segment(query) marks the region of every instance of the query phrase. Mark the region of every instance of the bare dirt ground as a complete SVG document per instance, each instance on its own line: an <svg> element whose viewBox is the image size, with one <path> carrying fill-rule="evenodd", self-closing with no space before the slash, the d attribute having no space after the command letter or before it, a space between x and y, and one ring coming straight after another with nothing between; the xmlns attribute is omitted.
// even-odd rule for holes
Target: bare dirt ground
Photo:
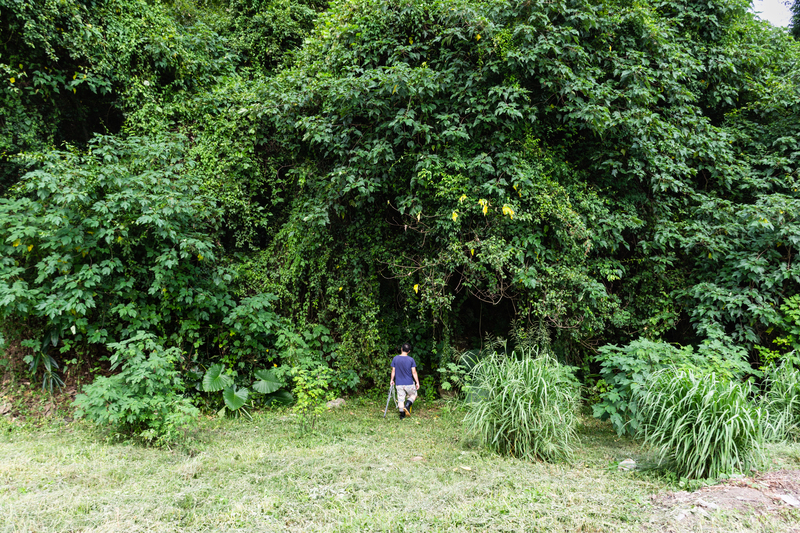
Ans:
<svg viewBox="0 0 800 533"><path fill-rule="evenodd" d="M722 529L715 526L715 517L722 515L740 517L741 528L734 531L778 531L786 533L800 533L800 470L777 470L752 478L732 479L717 485L705 487L693 492L682 491L655 495L651 497L655 510L654 517L645 531L679 532L688 531L724 532L731 531L730 526Z"/></svg>

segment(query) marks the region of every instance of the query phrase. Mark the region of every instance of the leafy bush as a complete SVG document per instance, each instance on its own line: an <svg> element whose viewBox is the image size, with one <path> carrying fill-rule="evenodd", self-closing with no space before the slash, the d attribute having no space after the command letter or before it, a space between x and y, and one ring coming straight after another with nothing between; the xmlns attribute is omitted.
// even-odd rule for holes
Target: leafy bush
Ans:
<svg viewBox="0 0 800 533"><path fill-rule="evenodd" d="M780 308L782 312L777 321L777 330L783 335L777 335L771 342L779 347L776 351L763 346L755 346L763 363L769 368L772 364L776 367L785 365L785 359L797 359L797 354L800 349L800 295L795 295L786 299ZM793 364L800 364L799 360Z"/></svg>
<svg viewBox="0 0 800 533"><path fill-rule="evenodd" d="M332 393L328 389L334 372L322 363L305 362L292 368L290 373L294 381L294 387L292 391L296 401L294 408L298 415L300 424L300 433L314 431L318 417L325 409L325 402L332 399Z"/></svg>
<svg viewBox="0 0 800 533"><path fill-rule="evenodd" d="M219 246L214 242L215 226L221 213L211 197L201 192L201 183L191 170L191 164L183 159L186 139L180 136L164 135L151 138L96 137L87 152L52 152L42 157L38 169L27 174L17 187L18 198L0 198L0 320L44 324L44 344L52 339L54 345L104 344L133 336L139 329L152 332L176 344L202 341L194 336L213 315L223 314L235 304L228 292L231 273L215 266Z"/></svg>
<svg viewBox="0 0 800 533"><path fill-rule="evenodd" d="M748 384L730 380L716 373L688 368L668 368L655 372L647 381L646 387L639 389L636 394L642 422L637 433L643 437L646 444L656 449L661 464L667 463L677 474L689 478L713 478L736 471L748 471L750 467L760 461L764 435L765 412L751 400L751 388Z"/></svg>
<svg viewBox="0 0 800 533"><path fill-rule="evenodd" d="M650 376L658 370L671 366L682 367L711 368L729 377L740 377L750 369L745 360L746 353L743 349L732 347L722 339L715 338L703 343L696 353L691 346L677 347L669 343L641 338L624 346L606 345L599 348L596 360L601 364L601 375L606 387L599 394L600 401L593 406L593 416L605 420L610 420L619 436L624 434L633 435L637 432L641 423L641 417L635 401L636 395L644 386Z"/></svg>
<svg viewBox="0 0 800 533"><path fill-rule="evenodd" d="M441 374L441 388L446 391L452 390L456 393L461 393L469 383L470 377L470 373L482 356L481 350L468 350L457 355L457 361L443 361L437 371Z"/></svg>
<svg viewBox="0 0 800 533"><path fill-rule="evenodd" d="M572 446L576 439L577 409L580 400L579 386L571 368L561 365L550 354L541 354L535 349L524 349L509 356L495 352L481 360L471 371L472 382L468 387L468 396L472 396L472 401L466 402L467 412L464 422L468 432L477 436L484 446L496 452L521 458L553 461L571 457Z"/></svg>
<svg viewBox="0 0 800 533"><path fill-rule="evenodd" d="M113 426L118 433L136 437L159 444L165 444L180 438L181 429L195 420L199 412L188 400L180 394L183 390L183 382L176 367L181 355L178 348L165 349L153 335L139 331L134 337L122 342L109 344L108 348L114 352L111 357L112 369L122 364L121 373L109 377L99 376L75 398L76 415L85 417L98 424Z"/></svg>

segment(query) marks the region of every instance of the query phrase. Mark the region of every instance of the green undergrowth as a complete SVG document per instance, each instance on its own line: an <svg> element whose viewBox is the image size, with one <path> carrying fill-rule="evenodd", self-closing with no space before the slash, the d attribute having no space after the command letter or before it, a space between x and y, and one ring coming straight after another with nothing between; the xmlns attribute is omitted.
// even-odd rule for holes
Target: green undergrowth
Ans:
<svg viewBox="0 0 800 533"><path fill-rule="evenodd" d="M609 423L581 416L574 462L550 464L503 457L484 451L463 436L462 412L443 402L415 410L414 416L401 422L395 415L384 418L382 401L353 399L338 411L322 413L316 431L299 438L297 416L290 410L255 412L251 421L201 417L179 448L159 449L109 441L89 425L57 416L38 426L0 419L0 531L527 531L646 531L655 511L650 495L677 489L676 483L650 472L619 472L617 464L628 457L645 463L641 446L627 437L618 437ZM785 445L772 454L772 468L798 468L800 447ZM743 525L735 515L721 515L714 524L721 531L740 531ZM768 522L763 531L785 531L786 522Z"/></svg>

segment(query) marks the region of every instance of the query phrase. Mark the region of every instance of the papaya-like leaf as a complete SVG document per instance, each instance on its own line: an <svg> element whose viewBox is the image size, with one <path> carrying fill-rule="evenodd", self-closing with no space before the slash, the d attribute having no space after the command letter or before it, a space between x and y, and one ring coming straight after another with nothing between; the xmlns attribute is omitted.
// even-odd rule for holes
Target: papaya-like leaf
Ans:
<svg viewBox="0 0 800 533"><path fill-rule="evenodd" d="M203 379L203 390L207 392L212 392L222 390L232 385L234 380L229 376L223 374L225 367L223 364L215 364L208 368Z"/></svg>
<svg viewBox="0 0 800 533"><path fill-rule="evenodd" d="M236 411L245 405L249 395L249 390L246 388L237 389L235 385L232 385L223 391L223 397L227 408L232 411Z"/></svg>
<svg viewBox="0 0 800 533"><path fill-rule="evenodd" d="M283 382L277 379L271 370L263 369L255 372L254 376L258 379L252 385L257 392L264 394L269 394L275 392L283 386Z"/></svg>

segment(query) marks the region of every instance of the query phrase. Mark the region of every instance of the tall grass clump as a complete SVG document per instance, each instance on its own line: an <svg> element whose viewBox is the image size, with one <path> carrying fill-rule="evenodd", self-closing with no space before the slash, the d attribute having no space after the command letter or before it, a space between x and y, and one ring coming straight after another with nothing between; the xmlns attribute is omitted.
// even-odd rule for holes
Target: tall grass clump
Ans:
<svg viewBox="0 0 800 533"><path fill-rule="evenodd" d="M580 396L578 383L571 368L559 364L557 360L547 353L540 354L536 348L524 348L508 355L495 352L478 362L471 371L471 383L468 387L467 414L464 421L467 432L478 437L482 444L495 452L520 458L553 461L571 458L573 445L576 440L577 411Z"/></svg>
<svg viewBox="0 0 800 533"><path fill-rule="evenodd" d="M782 440L791 434L796 433L800 423L800 370L791 364L782 364L767 372L764 382L765 391L762 398L764 406L768 414L768 422L765 427L765 435L767 440L774 441Z"/></svg>
<svg viewBox="0 0 800 533"><path fill-rule="evenodd" d="M639 431L646 444L657 450L660 464L670 467L680 476L690 478L715 478L722 474L749 470L750 466L758 464L762 458L765 412L751 400L751 387L747 384L720 377L716 372L669 368L654 373L643 389L638 392L638 403L643 422Z"/></svg>

